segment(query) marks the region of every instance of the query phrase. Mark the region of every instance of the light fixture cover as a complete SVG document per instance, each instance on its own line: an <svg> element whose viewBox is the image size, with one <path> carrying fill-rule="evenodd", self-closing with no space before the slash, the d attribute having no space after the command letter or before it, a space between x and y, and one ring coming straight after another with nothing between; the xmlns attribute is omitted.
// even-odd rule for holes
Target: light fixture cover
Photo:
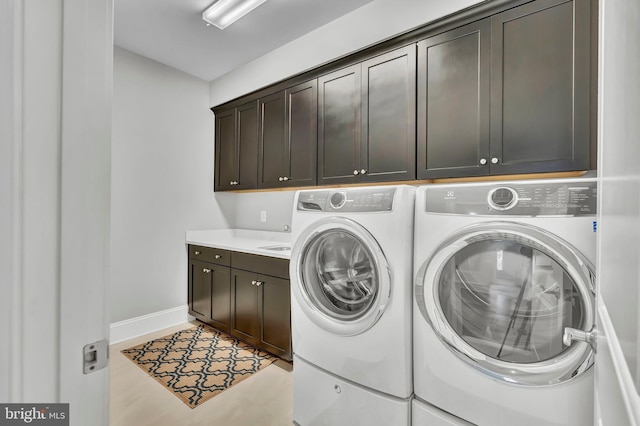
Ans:
<svg viewBox="0 0 640 426"><path fill-rule="evenodd" d="M203 20L221 29L225 28L251 11L266 1L267 0L218 0L207 8L202 15Z"/></svg>

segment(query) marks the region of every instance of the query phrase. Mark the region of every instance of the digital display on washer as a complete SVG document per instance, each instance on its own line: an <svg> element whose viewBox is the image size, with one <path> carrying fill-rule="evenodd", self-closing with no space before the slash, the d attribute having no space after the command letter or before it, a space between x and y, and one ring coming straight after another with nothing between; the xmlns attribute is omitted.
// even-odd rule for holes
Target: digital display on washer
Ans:
<svg viewBox="0 0 640 426"><path fill-rule="evenodd" d="M329 212L333 211L348 212L377 212L392 211L396 188L376 188L372 189L362 188L351 188L347 189L338 189L322 191L317 191L301 192L298 198L297 211L320 211Z"/></svg>
<svg viewBox="0 0 640 426"><path fill-rule="evenodd" d="M456 214L495 215L510 215L543 216L548 215L591 216L597 213L597 185L595 179L558 182L512 182L501 184L447 186L439 187L435 184L427 189L425 211L433 213Z"/></svg>

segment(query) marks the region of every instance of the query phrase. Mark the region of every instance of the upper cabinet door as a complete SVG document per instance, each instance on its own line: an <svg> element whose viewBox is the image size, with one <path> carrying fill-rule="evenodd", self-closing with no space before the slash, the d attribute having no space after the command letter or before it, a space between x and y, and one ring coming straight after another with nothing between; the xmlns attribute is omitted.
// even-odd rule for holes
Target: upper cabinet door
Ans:
<svg viewBox="0 0 640 426"><path fill-rule="evenodd" d="M307 186L316 184L317 134L318 136L317 115L318 96L317 91L317 79L294 86L285 91L287 107L287 136L288 174L283 175L287 179L283 182L283 186Z"/></svg>
<svg viewBox="0 0 640 426"><path fill-rule="evenodd" d="M407 180L415 178L415 157L416 135L415 127L416 113L416 46L412 45L373 58L362 63L362 137L360 161L360 177L362 181L380 181Z"/></svg>
<svg viewBox="0 0 640 426"><path fill-rule="evenodd" d="M318 83L318 184L332 184L353 182L358 180L360 169L359 165L361 134L361 65L357 64L320 77Z"/></svg>
<svg viewBox="0 0 640 426"><path fill-rule="evenodd" d="M266 97L259 100L260 120L260 144L258 180L260 188L277 187L279 183L283 182L283 178L287 175L288 164L288 144L286 138L286 100L284 91L282 91Z"/></svg>
<svg viewBox="0 0 640 426"><path fill-rule="evenodd" d="M572 170L589 169L590 135L589 119L590 109L590 1L540 0L492 16L491 137L491 171L498 174Z"/></svg>
<svg viewBox="0 0 640 426"><path fill-rule="evenodd" d="M218 191L229 190L252 189L257 188L258 146L258 106L257 101L253 101L239 107L216 113L215 128L215 178L214 189Z"/></svg>
<svg viewBox="0 0 640 426"><path fill-rule="evenodd" d="M238 169L238 176L237 183L231 188L236 190L247 189L257 189L258 163L258 101L253 101L237 108L237 147Z"/></svg>
<svg viewBox="0 0 640 426"><path fill-rule="evenodd" d="M488 158L489 150L490 34L490 19L484 19L418 42L418 100L417 175L418 179L487 175L490 171Z"/></svg>
<svg viewBox="0 0 640 426"><path fill-rule="evenodd" d="M214 187L216 191L234 189L234 183L238 178L237 142L236 137L236 123L235 108L230 110L217 113L215 119L215 179Z"/></svg>
<svg viewBox="0 0 640 426"><path fill-rule="evenodd" d="M260 117L260 144L258 182L260 188L274 188L315 185L316 181L317 131L317 80L312 80L263 98L259 99Z"/></svg>

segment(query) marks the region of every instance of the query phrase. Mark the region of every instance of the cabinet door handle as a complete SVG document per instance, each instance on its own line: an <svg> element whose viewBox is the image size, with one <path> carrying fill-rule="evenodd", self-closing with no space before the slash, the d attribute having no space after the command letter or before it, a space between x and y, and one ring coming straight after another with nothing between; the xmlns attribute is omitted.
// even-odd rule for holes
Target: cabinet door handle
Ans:
<svg viewBox="0 0 640 426"><path fill-rule="evenodd" d="M359 171L358 170L354 170L353 173L354 175L358 175L359 173Z"/></svg>
<svg viewBox="0 0 640 426"><path fill-rule="evenodd" d="M283 181L285 181L285 182L289 180L289 178L285 176L284 178L283 176Z"/></svg>
<svg viewBox="0 0 640 426"><path fill-rule="evenodd" d="M284 181L284 178L283 177L279 177L278 179L280 182Z"/></svg>
<svg viewBox="0 0 640 426"><path fill-rule="evenodd" d="M367 173L367 170L365 169L361 169L360 174L361 174L363 175Z"/></svg>
<svg viewBox="0 0 640 426"><path fill-rule="evenodd" d="M256 281L256 286L258 286L258 287L262 285L264 283L261 281Z"/></svg>
<svg viewBox="0 0 640 426"><path fill-rule="evenodd" d="M480 164L483 165L484 165L488 162L487 161L485 158L481 158L480 160Z"/></svg>
<svg viewBox="0 0 640 426"><path fill-rule="evenodd" d="M194 253L196 256L201 254L201 252L196 250Z"/></svg>
<svg viewBox="0 0 640 426"><path fill-rule="evenodd" d="M220 259L222 256L218 254L216 254L215 257L215 259Z"/></svg>
<svg viewBox="0 0 640 426"><path fill-rule="evenodd" d="M256 285L257 283L257 281L256 280L252 280L251 283L252 285Z"/></svg>
<svg viewBox="0 0 640 426"><path fill-rule="evenodd" d="M491 163L493 164L497 164L499 161L499 159L495 157L491 159Z"/></svg>
<svg viewBox="0 0 640 426"><path fill-rule="evenodd" d="M203 272L208 274L209 273L211 272L211 269L203 268Z"/></svg>

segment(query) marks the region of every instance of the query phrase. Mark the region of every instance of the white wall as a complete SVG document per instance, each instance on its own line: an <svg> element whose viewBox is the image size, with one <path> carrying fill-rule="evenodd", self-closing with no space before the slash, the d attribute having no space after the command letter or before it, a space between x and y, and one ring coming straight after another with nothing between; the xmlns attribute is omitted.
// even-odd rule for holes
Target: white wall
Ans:
<svg viewBox="0 0 640 426"><path fill-rule="evenodd" d="M235 219L231 226L235 228L263 230L270 231L285 231L285 224L290 230L291 223L293 200L296 191L286 191L258 192L233 194L233 198L236 210L235 215ZM260 222L260 211L266 211L266 222Z"/></svg>
<svg viewBox="0 0 640 426"><path fill-rule="evenodd" d="M600 177L599 204L597 283L598 315L597 332L598 340L596 364L596 420L598 425L640 425L640 253L640 121L640 52L637 47L637 41L640 37L640 5L637 1L623 2L612 0L600 0L599 65L599 133L598 172Z"/></svg>
<svg viewBox="0 0 640 426"><path fill-rule="evenodd" d="M0 91L3 95L0 99L0 153L0 236L0 290L4 296L0 300L0 342L8 342L0 346L0 377L6 378L0 382L0 401L10 401L13 378L11 372L11 352L9 348L13 346L12 335L12 318L15 313L12 307L16 269L14 253L18 239L15 231L17 219L14 209L16 178L15 161L14 157L16 149L15 144L8 141L15 141L14 128L14 111L15 81L18 77L14 71L14 56L17 56L13 46L14 34L14 3L8 0L0 0L0 51L5 60L0 61Z"/></svg>
<svg viewBox="0 0 640 426"><path fill-rule="evenodd" d="M414 0L375 0L370 3L273 51L211 82L210 87L210 105L215 106L301 72L425 24L480 2L479 0L438 0L434 1Z"/></svg>
<svg viewBox="0 0 640 426"><path fill-rule="evenodd" d="M111 238L111 323L181 306L187 304L187 255L184 239L185 230L228 228L233 214L232 197L227 194L213 194L213 116L209 108L208 83L123 49L116 47L114 59L114 91L113 114Z"/></svg>

